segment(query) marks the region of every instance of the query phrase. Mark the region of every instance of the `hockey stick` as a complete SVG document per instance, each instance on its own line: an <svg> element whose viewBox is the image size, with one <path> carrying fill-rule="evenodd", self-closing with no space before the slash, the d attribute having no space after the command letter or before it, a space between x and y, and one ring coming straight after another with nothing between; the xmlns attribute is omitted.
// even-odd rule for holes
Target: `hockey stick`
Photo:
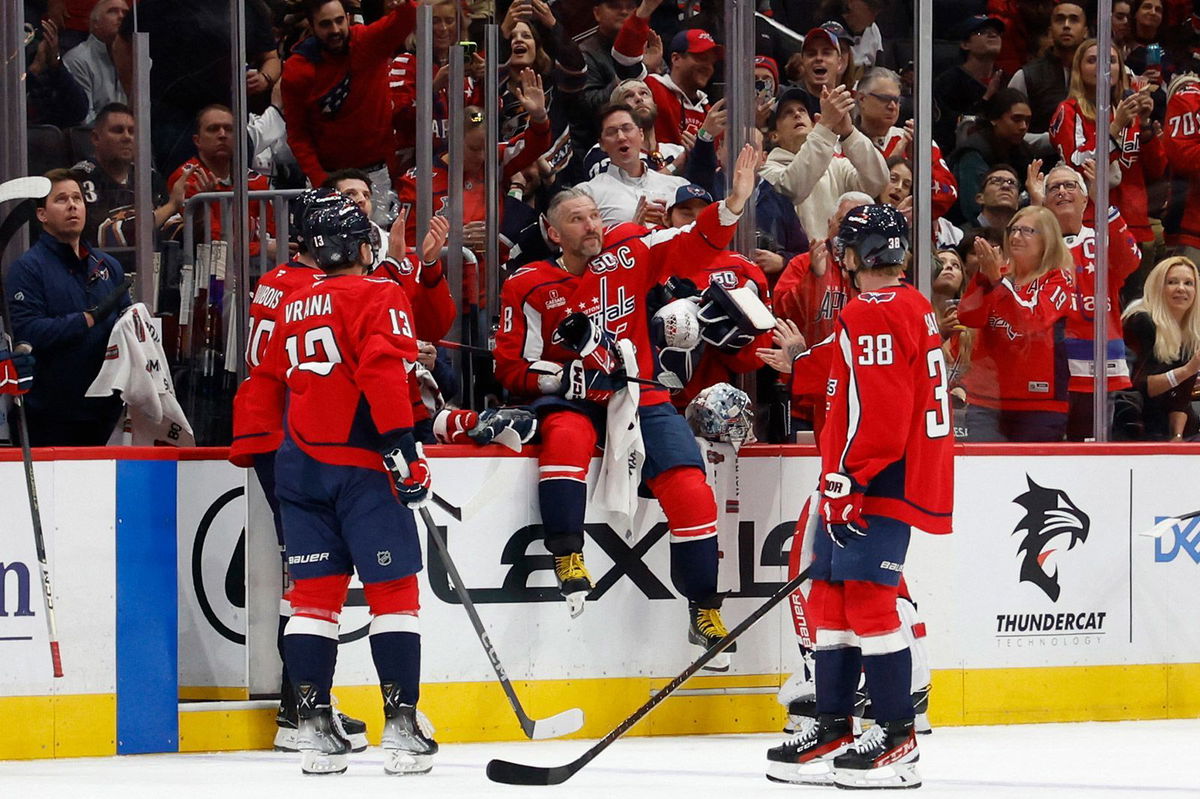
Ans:
<svg viewBox="0 0 1200 799"><path fill-rule="evenodd" d="M582 727L584 720L583 711L576 707L545 719L532 719L525 712L507 675L466 588L448 551L445 541L426 507L421 507L419 511L453 584L459 598L483 647L525 735L531 739L543 739L559 737L576 731Z"/></svg>
<svg viewBox="0 0 1200 799"><path fill-rule="evenodd" d="M656 380L625 375L612 375L617 379L623 380L627 383L632 383L674 391L681 390L684 386L678 377L668 372L660 375L661 380ZM493 351L482 347L444 340L435 341L435 346L459 350L482 356L493 357ZM667 378L666 374L671 374L672 378Z"/></svg>
<svg viewBox="0 0 1200 799"><path fill-rule="evenodd" d="M15 199L41 198L47 196L52 188L51 180L41 176L29 176L10 180L0 184L0 203Z"/></svg>
<svg viewBox="0 0 1200 799"><path fill-rule="evenodd" d="M486 771L488 778L495 782L516 785L556 785L564 782L585 766L630 729L771 610L799 587L809 577L807 568L776 591L772 596L721 639L603 738L573 761L564 765L552 767L531 766L493 758L488 764Z"/></svg>
<svg viewBox="0 0 1200 799"><path fill-rule="evenodd" d="M1200 510L1164 519L1149 529L1139 532L1138 535L1156 538L1162 538L1173 526L1182 521L1198 517L1200 517Z"/></svg>

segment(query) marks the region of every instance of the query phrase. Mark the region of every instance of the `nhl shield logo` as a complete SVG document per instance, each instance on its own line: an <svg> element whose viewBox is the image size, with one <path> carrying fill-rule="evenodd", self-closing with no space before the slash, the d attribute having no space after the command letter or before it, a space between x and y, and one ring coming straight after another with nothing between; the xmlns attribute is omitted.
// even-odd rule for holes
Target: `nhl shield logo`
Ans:
<svg viewBox="0 0 1200 799"><path fill-rule="evenodd" d="M389 566L392 561L392 555L390 551L383 550L385 551L377 551L377 564L384 567Z"/></svg>

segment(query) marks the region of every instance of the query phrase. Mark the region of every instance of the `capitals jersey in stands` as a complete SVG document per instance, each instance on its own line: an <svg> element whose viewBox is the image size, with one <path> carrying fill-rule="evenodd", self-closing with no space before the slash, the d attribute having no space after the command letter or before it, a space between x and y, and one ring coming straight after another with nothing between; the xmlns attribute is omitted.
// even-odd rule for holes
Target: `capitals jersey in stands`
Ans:
<svg viewBox="0 0 1200 799"><path fill-rule="evenodd" d="M385 470L380 456L384 435L414 425L407 373L417 358L417 345L412 333L410 303L404 291L390 279L358 275L323 276L285 298L265 356L246 382L263 381L264 389L255 393L263 404L263 414L282 421L286 404L287 433L306 454L323 463Z"/></svg>
<svg viewBox="0 0 1200 799"><path fill-rule="evenodd" d="M937 143L931 141L931 161L933 185L931 200L933 218L937 219L949 212L958 199L958 189L956 179L947 164ZM892 126L886 135L873 140L887 161L896 156L904 156L911 159L912 145L911 140L905 129Z"/></svg>
<svg viewBox="0 0 1200 799"><path fill-rule="evenodd" d="M1017 286L1006 276L993 285L980 273L971 278L959 306L960 324L979 329L973 347L971 365L963 380L971 403L999 410L1067 412L1068 371L1064 338L1066 322L1072 306L1071 278L1063 270L1054 269L1023 286Z"/></svg>
<svg viewBox="0 0 1200 799"><path fill-rule="evenodd" d="M1075 263L1073 309L1067 324L1065 341L1070 377L1068 389L1073 392L1091 393L1093 389L1095 262L1095 230L1085 226L1076 234L1064 237ZM1122 332L1120 291L1126 279L1141 266L1141 252L1116 207L1110 207L1109 217L1106 373L1109 392L1131 386Z"/></svg>
<svg viewBox="0 0 1200 799"><path fill-rule="evenodd" d="M938 325L929 300L908 284L863 293L848 303L836 323L836 342L828 381L825 424L820 445L823 472L841 472L866 487L863 512L892 518L931 533L950 533L953 501L953 431L946 372Z"/></svg>
<svg viewBox="0 0 1200 799"><path fill-rule="evenodd" d="M760 335L735 353L726 353L706 344L691 378L682 391L671 395L672 403L681 410L703 389L719 382L732 382L735 375L756 371L763 365L755 351L760 347L773 347L773 333L769 331ZM674 266L678 275L692 280L701 292L714 282L732 290L752 283L761 299L769 308L771 303L765 275L758 265L736 252L722 251L705 261L684 261Z"/></svg>
<svg viewBox="0 0 1200 799"><path fill-rule="evenodd" d="M1188 187L1182 220L1177 234L1167 236L1167 243L1200 248L1200 81L1190 80L1175 91L1168 101L1164 127L1167 158L1175 175L1186 178Z"/></svg>
<svg viewBox="0 0 1200 799"><path fill-rule="evenodd" d="M691 226L649 232L634 223L618 224L604 233L604 250L589 262L588 268L581 277L570 274L558 262L540 261L526 266L507 278L501 293L502 317L495 348L496 376L508 390L522 397L539 396L535 366L539 361L564 364L576 359L576 354L550 343L555 328L567 314L581 310L599 321L615 339L630 339L636 348L639 374L647 377L656 373L644 300L650 288L689 263L708 262L729 244L738 218L726 210L723 202L706 207ZM665 390L643 386L641 405L659 404L668 400Z"/></svg>

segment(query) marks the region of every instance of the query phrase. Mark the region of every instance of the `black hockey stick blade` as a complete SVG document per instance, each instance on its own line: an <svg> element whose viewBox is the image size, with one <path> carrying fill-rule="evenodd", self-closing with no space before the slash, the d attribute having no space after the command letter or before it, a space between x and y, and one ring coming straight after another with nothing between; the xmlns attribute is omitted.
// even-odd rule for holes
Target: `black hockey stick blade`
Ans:
<svg viewBox="0 0 1200 799"><path fill-rule="evenodd" d="M776 605L798 589L808 577L809 569L805 569L795 577L779 588L773 595L730 631L728 635L715 644L603 738L572 762L556 767L538 767L497 759L490 760L485 771L489 779L499 783L517 785L554 785L563 783L586 765L630 729L765 615Z"/></svg>
<svg viewBox="0 0 1200 799"><path fill-rule="evenodd" d="M584 714L580 708L572 708L545 719L534 719L528 716L520 702L469 594L450 555L444 539L427 507L420 507L419 513L446 569L454 588L516 716L525 735L531 739L542 739L560 737L574 732L581 728L584 722Z"/></svg>
<svg viewBox="0 0 1200 799"><path fill-rule="evenodd" d="M34 218L36 205L34 199L27 199L13 207L0 225L0 254L6 249L9 242L21 227L27 224Z"/></svg>

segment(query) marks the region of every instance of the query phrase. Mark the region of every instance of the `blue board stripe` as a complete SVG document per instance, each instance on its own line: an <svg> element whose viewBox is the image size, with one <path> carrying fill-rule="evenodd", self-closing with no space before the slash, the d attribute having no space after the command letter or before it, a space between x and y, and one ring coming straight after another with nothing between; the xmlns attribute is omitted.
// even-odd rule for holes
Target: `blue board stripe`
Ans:
<svg viewBox="0 0 1200 799"><path fill-rule="evenodd" d="M117 754L131 754L178 751L178 636L176 531L177 465L176 461L116 461L116 660Z"/></svg>

